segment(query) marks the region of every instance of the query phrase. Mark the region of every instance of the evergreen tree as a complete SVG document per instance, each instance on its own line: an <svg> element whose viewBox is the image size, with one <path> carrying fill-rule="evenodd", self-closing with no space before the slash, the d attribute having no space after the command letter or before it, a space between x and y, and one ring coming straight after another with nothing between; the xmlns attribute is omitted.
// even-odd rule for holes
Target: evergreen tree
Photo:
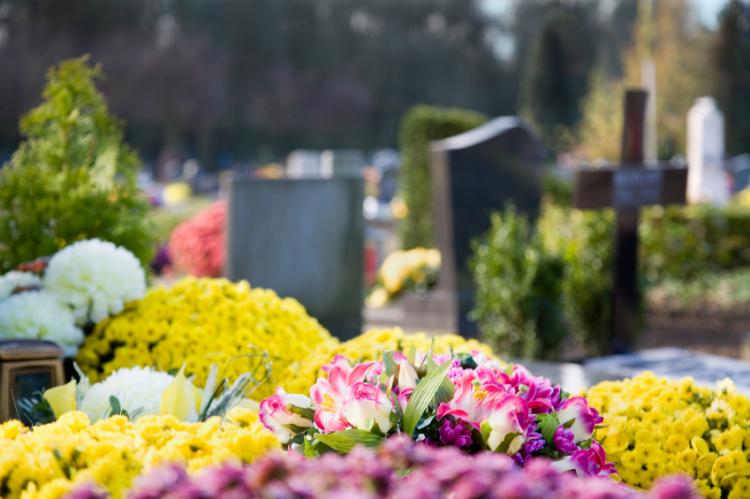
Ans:
<svg viewBox="0 0 750 499"><path fill-rule="evenodd" d="M94 85L94 80L100 76L100 69L88 67L86 57L63 62L49 71L48 82L43 94L44 101L21 119L20 130L25 139L11 159L0 171L0 269L8 270L23 262L50 254L75 241L94 237L110 241L128 248L146 264L153 248L153 238L145 217L148 206L138 193L136 178L139 162L132 150L124 144L121 126L109 113L103 98Z"/></svg>
<svg viewBox="0 0 750 499"><path fill-rule="evenodd" d="M726 121L726 150L728 154L738 154L750 151L750 8L738 0L732 0L720 14L720 24L713 56L715 74L715 94Z"/></svg>

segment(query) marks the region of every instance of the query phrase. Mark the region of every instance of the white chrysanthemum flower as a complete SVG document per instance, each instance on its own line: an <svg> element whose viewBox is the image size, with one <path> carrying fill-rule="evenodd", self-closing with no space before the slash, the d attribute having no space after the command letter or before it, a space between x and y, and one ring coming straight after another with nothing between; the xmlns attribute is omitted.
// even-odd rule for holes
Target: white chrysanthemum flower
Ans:
<svg viewBox="0 0 750 499"><path fill-rule="evenodd" d="M15 289L40 287L42 282L41 278L35 274L27 272L11 271L0 277L0 300L6 298L12 294Z"/></svg>
<svg viewBox="0 0 750 499"><path fill-rule="evenodd" d="M121 409L125 411L132 417L137 417L148 414L159 414L162 394L174 379L172 375L149 368L137 367L133 368L123 368L114 372L104 380L91 386L83 396L79 406L80 410L86 413L93 422L108 416L111 409L110 396L117 397Z"/></svg>
<svg viewBox="0 0 750 499"><path fill-rule="evenodd" d="M61 301L72 308L77 324L83 325L89 322L97 323L110 315L120 313L126 302L144 297L146 286L145 273L136 257L128 250L105 241L93 239L75 243L58 252L51 258L44 277L44 288L58 296Z"/></svg>
<svg viewBox="0 0 750 499"><path fill-rule="evenodd" d="M55 296L45 291L31 291L9 296L6 300L0 301L0 338L9 339L39 339L52 341L62 346L66 356L74 356L84 338L80 329L76 327L73 315L69 308L59 302Z"/></svg>

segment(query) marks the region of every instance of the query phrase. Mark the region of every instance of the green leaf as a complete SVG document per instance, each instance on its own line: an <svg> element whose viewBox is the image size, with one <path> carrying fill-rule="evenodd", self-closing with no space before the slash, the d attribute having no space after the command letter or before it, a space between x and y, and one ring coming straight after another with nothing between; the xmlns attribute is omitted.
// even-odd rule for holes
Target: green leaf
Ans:
<svg viewBox="0 0 750 499"><path fill-rule="evenodd" d="M575 418L572 418L564 423L563 426L566 429L568 429L573 426L574 423L575 425Z"/></svg>
<svg viewBox="0 0 750 499"><path fill-rule="evenodd" d="M403 424L404 432L408 435L412 435L417 424L426 410L435 398L452 363L446 361L444 364L433 370L423 378L419 382L411 395L408 403L404 412L404 419Z"/></svg>
<svg viewBox="0 0 750 499"><path fill-rule="evenodd" d="M538 414L536 418L540 433L541 433L545 441L549 444L553 443L555 432L560 425L558 417L556 413L551 413L547 414Z"/></svg>
<svg viewBox="0 0 750 499"><path fill-rule="evenodd" d="M371 448L379 446L383 442L384 437L363 430L352 429L325 434L315 434L316 440L336 451L345 454L351 451L355 446L360 444Z"/></svg>
<svg viewBox="0 0 750 499"><path fill-rule="evenodd" d="M383 360L385 369L385 373L389 376L393 376L396 370L397 364L394 359L394 352L389 350L383 353Z"/></svg>
<svg viewBox="0 0 750 499"><path fill-rule="evenodd" d="M303 453L305 457L310 458L315 458L320 456L320 452L316 449L314 444L311 439L305 438L304 441L304 448Z"/></svg>
<svg viewBox="0 0 750 499"><path fill-rule="evenodd" d="M502 453L507 453L511 443L521 434L517 432L513 432L506 435L505 439L503 441L495 451Z"/></svg>

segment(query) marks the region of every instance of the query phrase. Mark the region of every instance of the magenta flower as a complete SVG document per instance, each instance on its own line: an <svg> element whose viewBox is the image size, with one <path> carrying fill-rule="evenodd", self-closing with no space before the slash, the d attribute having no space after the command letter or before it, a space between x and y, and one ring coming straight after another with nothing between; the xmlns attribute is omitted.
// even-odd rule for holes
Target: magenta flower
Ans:
<svg viewBox="0 0 750 499"><path fill-rule="evenodd" d="M459 421L454 422L449 418L444 418L440 424L439 431L440 442L444 445L451 445L460 448L464 448L470 446L472 443L472 427L468 424L459 420Z"/></svg>
<svg viewBox="0 0 750 499"><path fill-rule="evenodd" d="M558 419L562 425L573 420L570 429L574 435L576 443L588 440L592 436L595 426L603 421L603 419L594 408L590 407L586 399L579 396L568 398L563 402L558 413Z"/></svg>
<svg viewBox="0 0 750 499"><path fill-rule="evenodd" d="M562 426L559 426L555 432L553 442L556 449L565 454L572 454L578 450L575 440L575 436L572 431L566 429Z"/></svg>
<svg viewBox="0 0 750 499"><path fill-rule="evenodd" d="M275 434L282 443L287 443L296 433L289 427L294 426L301 428L312 427L312 422L299 414L292 411L290 407L298 407L304 409L309 409L311 405L310 399L302 395L294 395L288 394L279 386L275 394L265 399L260 403L259 412L259 418L263 425Z"/></svg>

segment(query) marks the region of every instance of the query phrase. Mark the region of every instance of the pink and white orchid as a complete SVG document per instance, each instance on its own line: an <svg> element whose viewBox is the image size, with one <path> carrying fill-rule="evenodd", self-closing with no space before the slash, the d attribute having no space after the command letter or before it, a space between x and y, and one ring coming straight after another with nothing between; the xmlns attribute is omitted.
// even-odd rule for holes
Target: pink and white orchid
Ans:
<svg viewBox="0 0 750 499"><path fill-rule="evenodd" d="M276 435L282 443L286 443L294 436L295 432L290 427L306 428L312 426L312 422L299 414L292 411L290 407L297 407L303 409L308 409L312 406L310 399L304 395L288 394L279 386L275 394L265 399L260 403L259 410L259 417L262 423Z"/></svg>
<svg viewBox="0 0 750 499"><path fill-rule="evenodd" d="M494 451L499 450L507 438L511 438L503 452L512 455L519 451L524 443L529 425L528 416L529 409L524 400L519 397L511 395L501 399L489 400L485 402L488 415L486 423L490 430L486 438L486 443L489 449Z"/></svg>
<svg viewBox="0 0 750 499"><path fill-rule="evenodd" d="M561 424L565 424L573 421L569 429L574 435L576 444L588 439L592 436L595 426L603 421L603 419L594 408L590 407L586 399L580 396L574 396L564 401L558 413L558 419Z"/></svg>
<svg viewBox="0 0 750 499"><path fill-rule="evenodd" d="M319 378L310 391L312 399L315 404L315 414L314 419L316 427L323 433L327 433L344 430L352 426L347 420L343 413L344 405L352 396L352 388L354 384L364 381L370 370L375 366L375 362L362 363L352 367L344 357L337 355L331 363L322 368L327 374L327 378Z"/></svg>
<svg viewBox="0 0 750 499"><path fill-rule="evenodd" d="M362 382L358 382L353 385L350 399L345 402L343 409L343 414L349 424L355 428L367 431L371 431L376 424L382 433L386 434L392 427L391 415L393 410L393 405L384 392L374 385Z"/></svg>
<svg viewBox="0 0 750 499"><path fill-rule="evenodd" d="M464 374L461 378L454 380L454 394L452 398L449 402L440 404L437 410L436 418L441 419L447 416L451 416L469 423L478 428L483 418L482 409L479 404L479 400L475 396L475 387L476 375L471 371Z"/></svg>

